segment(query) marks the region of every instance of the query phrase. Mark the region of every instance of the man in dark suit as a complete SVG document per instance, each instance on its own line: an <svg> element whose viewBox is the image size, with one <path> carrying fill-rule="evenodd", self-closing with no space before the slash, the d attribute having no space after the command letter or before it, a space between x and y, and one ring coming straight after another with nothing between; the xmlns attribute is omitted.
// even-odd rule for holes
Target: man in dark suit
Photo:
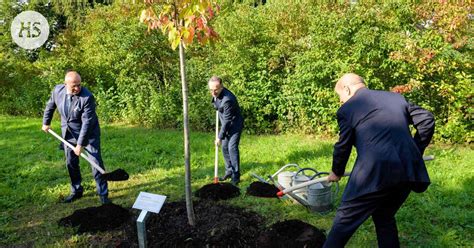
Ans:
<svg viewBox="0 0 474 248"><path fill-rule="evenodd" d="M208 83L208 86L212 96L213 96L212 101L214 108L220 113L218 113L221 126L218 137L215 141L216 145L222 145L222 150L225 162L226 171L224 176L218 179L224 181L231 177L232 181L232 184L237 185L240 181L240 163L239 144L244 122L237 99L233 93L227 89L223 87L222 80L216 76L212 76Z"/></svg>
<svg viewBox="0 0 474 248"><path fill-rule="evenodd" d="M420 107L406 101L403 96L395 93L367 89L362 78L356 74L350 73L344 75L337 83L335 89L343 104L337 112L337 118L340 130L339 139L334 147L332 171L329 176L329 181L339 181L343 174L353 146L357 149L357 158L343 195L341 204L336 213L333 226L323 247L344 247L357 228L370 216L374 222L379 247L399 247L398 233L395 218L395 214L407 198L410 191L421 192L425 191L430 183L429 177L422 156L433 135L435 125L433 115ZM415 126L416 134L412 137L409 125Z"/></svg>
<svg viewBox="0 0 474 248"><path fill-rule="evenodd" d="M65 198L64 202L69 203L82 197L83 193L82 181L79 164L79 157L82 150L86 150L89 154L91 159L102 168L104 168L103 162L101 157L100 142L100 129L98 119L96 113L96 107L94 98L91 92L81 86L81 77L76 71L67 71L64 84L56 85L52 92L51 96L46 105L44 113L42 130L48 132L55 109L57 108L61 118L61 125L62 137L70 143L74 145L76 149L71 149L64 144L66 163L71 181L71 194ZM109 203L107 181L102 178L102 174L92 166L92 172L96 182L97 191L103 204Z"/></svg>

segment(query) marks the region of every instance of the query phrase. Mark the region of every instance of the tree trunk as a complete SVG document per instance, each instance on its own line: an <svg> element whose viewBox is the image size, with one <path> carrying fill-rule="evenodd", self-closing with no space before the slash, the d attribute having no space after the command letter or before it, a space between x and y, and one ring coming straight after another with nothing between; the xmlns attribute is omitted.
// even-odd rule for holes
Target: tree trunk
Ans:
<svg viewBox="0 0 474 248"><path fill-rule="evenodd" d="M186 80L185 63L185 56L184 52L183 41L180 41L179 46L180 70L182 86L183 104L184 141L184 148L185 170L185 194L187 212L188 220L189 225L194 226L195 224L195 216L193 207L191 185L191 179L190 156L189 131L188 110L188 89Z"/></svg>

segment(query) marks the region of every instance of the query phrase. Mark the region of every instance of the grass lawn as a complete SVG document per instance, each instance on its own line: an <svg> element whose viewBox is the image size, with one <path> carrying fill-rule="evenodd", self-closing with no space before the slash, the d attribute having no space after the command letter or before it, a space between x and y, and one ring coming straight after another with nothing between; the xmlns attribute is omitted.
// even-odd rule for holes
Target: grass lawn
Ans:
<svg viewBox="0 0 474 248"><path fill-rule="evenodd" d="M52 136L41 131L41 120L37 118L28 118L0 116L0 246L71 247L101 247L113 244L114 238L123 235L118 231L76 235L73 228L64 228L57 225L59 219L71 214L74 210L99 205L90 168L85 161L81 160L85 197L71 204L62 204L61 199L69 194L69 179L65 165L63 152L58 150L58 141ZM472 146L451 146L436 144L429 147L425 153L435 155L436 159L427 163L432 183L427 192L420 194L412 193L397 215L400 240L403 247L456 247L461 246L474 247L474 154ZM181 131L158 130L115 124L102 126L102 153L107 171L123 168L130 173L130 180L123 182L109 182L110 196L113 202L127 208L131 207L140 191L167 195L169 201L184 199L184 167ZM272 174L285 164L296 163L303 167L310 167L322 171L330 171L333 139L301 135L256 136L243 134L241 142L242 182L240 186L243 192L254 179L250 176L250 172L265 176ZM309 212L304 208L287 201L252 197L243 195L225 202L257 212L266 218L268 225L280 220L296 218L326 230L331 227L334 211L324 215ZM191 137L192 186L194 191L213 180L213 160L214 156L213 133L202 133L192 132ZM354 234L347 247L376 247L376 238L373 223L368 221ZM53 124L53 129L60 132L57 119ZM349 165L353 164L355 157L353 152ZM220 166L221 173L224 166L221 155ZM343 179L341 183L342 189L348 179Z"/></svg>

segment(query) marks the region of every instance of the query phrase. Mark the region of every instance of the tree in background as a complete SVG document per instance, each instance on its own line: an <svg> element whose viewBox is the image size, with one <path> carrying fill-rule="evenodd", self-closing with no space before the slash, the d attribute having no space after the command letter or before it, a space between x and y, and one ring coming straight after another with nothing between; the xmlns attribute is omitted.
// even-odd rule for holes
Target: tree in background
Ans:
<svg viewBox="0 0 474 248"><path fill-rule="evenodd" d="M188 110L188 88L186 80L186 73L184 48L192 44L196 37L199 44L205 44L210 41L218 38L217 33L209 26L209 22L214 16L219 7L214 1L206 0L144 0L148 7L143 10L139 20L148 26L148 31L156 29L160 29L167 36L172 48L179 47L180 70L182 87L183 105L184 150L185 166L185 184L186 202L188 221L191 226L195 226L195 218L192 201L191 182L190 159L189 129Z"/></svg>
<svg viewBox="0 0 474 248"><path fill-rule="evenodd" d="M295 1L274 0L254 8L253 1L219 0L220 10L218 17L212 20L212 27L219 35L220 42L213 46L191 46L186 49L187 60L188 110L189 125L193 130L210 131L213 127L213 117L211 111L206 111L208 95L203 89L203 83L211 76L209 70L221 76L229 88L240 97L247 133L275 133L298 132L334 135L338 127L334 117L338 104L333 92L333 84L341 72L353 71L362 75L372 89L403 91L406 98L432 111L437 119L436 141L463 143L471 143L474 139L472 69L473 45L472 4L465 2L402 2L315 3L309 0ZM168 35L146 35L147 26L137 22L136 17L146 6L142 1L132 1L92 0L62 1L58 0L30 0L24 8L40 10L53 24L58 17L65 16L66 29L58 29L58 36L49 36L54 49L39 48L31 54L17 47L11 40L8 24L21 9L12 9L12 0L0 1L0 49L0 114L31 116L40 116L51 87L62 80L65 69L74 68L80 71L85 86L96 92L99 116L102 122L118 121L150 127L169 129L181 128L182 89L178 81L178 57L169 45ZM156 3L154 9L161 10L164 5Z"/></svg>

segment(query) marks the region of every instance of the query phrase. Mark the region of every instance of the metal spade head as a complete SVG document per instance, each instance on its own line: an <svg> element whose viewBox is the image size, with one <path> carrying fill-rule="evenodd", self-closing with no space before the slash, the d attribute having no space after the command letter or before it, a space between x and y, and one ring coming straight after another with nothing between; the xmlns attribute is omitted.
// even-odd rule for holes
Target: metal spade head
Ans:
<svg viewBox="0 0 474 248"><path fill-rule="evenodd" d="M129 179L129 175L125 170L121 169L118 169L111 172L106 173L102 175L103 179L107 180L108 181L124 181Z"/></svg>

